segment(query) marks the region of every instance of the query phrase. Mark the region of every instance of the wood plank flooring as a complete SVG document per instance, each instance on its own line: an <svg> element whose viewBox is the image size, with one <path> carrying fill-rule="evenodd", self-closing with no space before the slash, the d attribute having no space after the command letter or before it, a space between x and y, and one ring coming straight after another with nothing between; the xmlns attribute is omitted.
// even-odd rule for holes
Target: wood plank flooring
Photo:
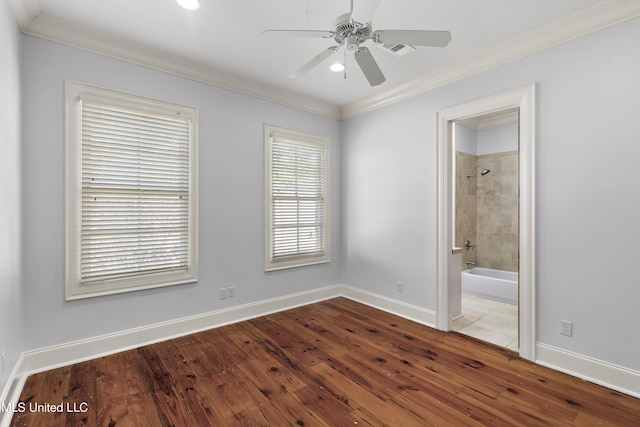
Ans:
<svg viewBox="0 0 640 427"><path fill-rule="evenodd" d="M514 352L455 333L444 333L343 298L339 298L302 307L29 376L19 400L24 410L13 415L12 426L410 426L571 426L640 426L640 400L522 360Z"/></svg>

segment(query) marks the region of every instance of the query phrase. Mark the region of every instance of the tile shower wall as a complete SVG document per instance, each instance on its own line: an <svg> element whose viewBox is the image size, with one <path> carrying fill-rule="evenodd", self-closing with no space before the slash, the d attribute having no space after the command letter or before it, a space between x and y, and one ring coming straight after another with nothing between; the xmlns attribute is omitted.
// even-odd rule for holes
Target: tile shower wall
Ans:
<svg viewBox="0 0 640 427"><path fill-rule="evenodd" d="M465 239L475 244L477 241L476 226L477 222L477 193L476 182L477 178L467 178L466 175L473 174L477 165L477 156L456 150L456 188L455 199L456 213L455 246L464 248ZM462 270L467 268L466 261L476 262L476 250L468 250L464 249L462 255Z"/></svg>
<svg viewBox="0 0 640 427"><path fill-rule="evenodd" d="M507 271L518 271L518 187L518 151L482 155L478 156L478 164L485 168L491 169L490 173L477 179L477 196L476 261L478 266Z"/></svg>
<svg viewBox="0 0 640 427"><path fill-rule="evenodd" d="M464 241L469 240L476 245L475 249L463 250L462 269L467 268L466 261L472 261L481 267L518 272L518 151L489 154L477 156L457 151L456 158L456 246L464 248ZM489 174L481 177L476 166L492 170ZM470 172L477 177L466 178Z"/></svg>

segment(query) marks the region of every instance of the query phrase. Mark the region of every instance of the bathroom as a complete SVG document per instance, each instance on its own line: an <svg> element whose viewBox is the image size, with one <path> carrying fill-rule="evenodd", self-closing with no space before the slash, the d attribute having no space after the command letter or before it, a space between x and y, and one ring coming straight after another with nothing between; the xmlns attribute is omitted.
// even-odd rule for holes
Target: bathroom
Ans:
<svg viewBox="0 0 640 427"><path fill-rule="evenodd" d="M518 110L512 110L457 121L454 125L455 171L455 246L461 249L462 314L453 321L453 330L518 351L518 268L519 170Z"/></svg>

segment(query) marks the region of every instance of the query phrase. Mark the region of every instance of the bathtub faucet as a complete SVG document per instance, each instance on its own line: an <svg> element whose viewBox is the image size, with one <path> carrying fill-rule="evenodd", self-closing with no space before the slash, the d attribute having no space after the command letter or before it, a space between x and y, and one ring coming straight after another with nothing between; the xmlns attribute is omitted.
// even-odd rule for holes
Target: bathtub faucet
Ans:
<svg viewBox="0 0 640 427"><path fill-rule="evenodd" d="M465 262L467 266L474 267L476 266L476 263L472 261L467 260L466 262Z"/></svg>

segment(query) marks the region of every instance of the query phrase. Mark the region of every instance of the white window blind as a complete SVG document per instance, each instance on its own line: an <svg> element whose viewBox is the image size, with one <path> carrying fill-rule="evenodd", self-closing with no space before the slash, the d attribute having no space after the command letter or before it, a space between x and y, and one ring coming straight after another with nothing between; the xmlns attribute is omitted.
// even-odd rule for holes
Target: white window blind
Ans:
<svg viewBox="0 0 640 427"><path fill-rule="evenodd" d="M269 131L268 169L269 194L268 219L268 251L267 270L328 261L328 178L327 174L328 146L326 140L317 136L275 129Z"/></svg>
<svg viewBox="0 0 640 427"><path fill-rule="evenodd" d="M91 294L97 292L129 290L195 281L195 269L193 193L193 124L191 115L164 108L154 108L147 100L135 107L135 99L128 97L126 102L114 102L113 98L103 99L93 94L79 97L77 108L80 141L72 152L80 163L76 177L80 182L80 193L75 206L79 208L78 224L69 224L78 230L75 265L70 266L75 284L73 294Z"/></svg>
<svg viewBox="0 0 640 427"><path fill-rule="evenodd" d="M81 270L83 283L98 282L123 275L140 274L162 270L186 268L188 264L189 126L187 122L126 109L91 103L84 103L82 109L82 249Z"/></svg>

